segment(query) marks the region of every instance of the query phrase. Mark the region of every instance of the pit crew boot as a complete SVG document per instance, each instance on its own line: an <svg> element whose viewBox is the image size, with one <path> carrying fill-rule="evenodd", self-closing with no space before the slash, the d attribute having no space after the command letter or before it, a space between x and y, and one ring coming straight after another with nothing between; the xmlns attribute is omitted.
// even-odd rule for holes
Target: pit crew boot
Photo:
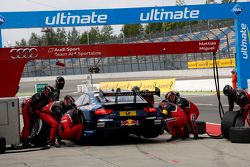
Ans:
<svg viewBox="0 0 250 167"><path fill-rule="evenodd" d="M169 139L167 139L167 142L170 142L175 141L179 139L179 137L175 136L173 136Z"/></svg>

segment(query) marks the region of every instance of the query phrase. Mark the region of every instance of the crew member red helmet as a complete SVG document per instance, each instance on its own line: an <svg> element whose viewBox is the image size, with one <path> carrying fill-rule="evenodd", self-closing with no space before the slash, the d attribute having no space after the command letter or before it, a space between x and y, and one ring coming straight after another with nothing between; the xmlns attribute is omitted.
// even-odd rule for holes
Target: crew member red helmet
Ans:
<svg viewBox="0 0 250 167"><path fill-rule="evenodd" d="M169 91L171 92L168 92L165 96L166 99L170 102L175 103L176 101L176 95L173 91Z"/></svg>
<svg viewBox="0 0 250 167"><path fill-rule="evenodd" d="M55 85L57 89L63 89L65 84L65 81L63 77L62 76L58 76L56 79L56 85Z"/></svg>
<svg viewBox="0 0 250 167"><path fill-rule="evenodd" d="M45 86L42 93L47 97L49 97L53 95L54 89L52 86L46 85L48 86Z"/></svg>
<svg viewBox="0 0 250 167"><path fill-rule="evenodd" d="M223 88L223 92L225 96L229 96L228 95L233 93L234 91L232 87L233 86L227 85Z"/></svg>
<svg viewBox="0 0 250 167"><path fill-rule="evenodd" d="M64 98L64 105L69 106L73 106L75 101L73 97L69 95L66 95Z"/></svg>

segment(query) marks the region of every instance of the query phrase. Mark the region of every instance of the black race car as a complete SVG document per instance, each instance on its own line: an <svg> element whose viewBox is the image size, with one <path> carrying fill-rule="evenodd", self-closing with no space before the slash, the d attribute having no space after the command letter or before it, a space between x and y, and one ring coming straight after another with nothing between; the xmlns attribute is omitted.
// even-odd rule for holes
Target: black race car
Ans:
<svg viewBox="0 0 250 167"><path fill-rule="evenodd" d="M81 111L82 111L86 121L86 125L85 136L99 135L103 135L107 137L111 135L119 135L126 136L130 134L134 134L139 136L143 136L147 138L154 138L162 134L162 128L163 118L159 108L154 106L147 101L145 97L151 97L155 95L160 96L160 91L157 87L154 91L120 91L118 88L116 92L112 91L108 91L104 92L102 90L85 93L78 98L75 103Z"/></svg>

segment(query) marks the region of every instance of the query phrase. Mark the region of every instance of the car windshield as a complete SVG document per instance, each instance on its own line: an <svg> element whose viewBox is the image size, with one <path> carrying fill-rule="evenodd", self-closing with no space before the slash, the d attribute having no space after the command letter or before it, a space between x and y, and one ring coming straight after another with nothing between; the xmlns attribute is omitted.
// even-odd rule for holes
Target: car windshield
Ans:
<svg viewBox="0 0 250 167"><path fill-rule="evenodd" d="M117 98L117 102L134 102L134 96L118 96ZM104 99L105 97L106 101L111 102L115 102L116 101L116 97L114 96L105 96ZM140 96L136 96L136 102L144 102L144 101Z"/></svg>

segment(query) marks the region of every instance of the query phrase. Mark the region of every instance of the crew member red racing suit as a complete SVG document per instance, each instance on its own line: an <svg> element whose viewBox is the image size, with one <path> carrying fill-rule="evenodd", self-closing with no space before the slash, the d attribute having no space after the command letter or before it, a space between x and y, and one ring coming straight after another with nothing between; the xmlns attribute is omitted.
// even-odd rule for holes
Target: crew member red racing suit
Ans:
<svg viewBox="0 0 250 167"><path fill-rule="evenodd" d="M190 127L192 132L194 135L194 139L197 139L198 137L198 131L195 125L195 121L196 121L199 115L199 110L198 108L193 102L181 97L179 97L178 99L177 97L176 103L179 107L180 106L187 116L189 127Z"/></svg>
<svg viewBox="0 0 250 167"><path fill-rule="evenodd" d="M22 104L22 111L23 121L24 125L21 134L21 141L22 141L24 145L28 144L28 138L30 135L31 124L31 120L33 115L34 114L38 116L41 109L46 105L52 100L53 88L49 86L46 86L43 91L44 92L34 94L33 96Z"/></svg>
<svg viewBox="0 0 250 167"><path fill-rule="evenodd" d="M40 119L49 124L51 129L50 128L49 144L56 145L59 143L56 143L55 139L58 134L59 126L59 120L56 119L58 119L58 115L62 115L61 112L61 105L59 101L55 101L57 102L52 102L46 105L42 110L39 115Z"/></svg>
<svg viewBox="0 0 250 167"><path fill-rule="evenodd" d="M58 134L59 127L59 123L62 117L62 115L75 106L74 102L75 102L73 97L68 95L66 95L62 101L58 101L52 102L45 106L39 116L43 121L50 125L51 128L50 133L48 144L48 145L57 146L59 147L60 144L57 140L56 142L56 137Z"/></svg>
<svg viewBox="0 0 250 167"><path fill-rule="evenodd" d="M165 119L165 125L169 132L172 136L168 141L172 141L177 140L180 136L182 139L185 135L185 131L184 128L185 126L188 122L187 117L183 110L177 105L173 103L168 102L167 100L163 100L161 103L160 107L162 111L162 114Z"/></svg>
<svg viewBox="0 0 250 167"><path fill-rule="evenodd" d="M226 85L223 90L224 95L228 97L229 109L229 111L233 111L234 107L234 103L235 103L240 107L240 111L242 115L243 121L244 124L246 120L248 124L250 127L250 118L249 114L250 110L250 94L248 94L245 90L239 89L233 89L230 85Z"/></svg>
<svg viewBox="0 0 250 167"><path fill-rule="evenodd" d="M84 126L81 122L80 124L78 111L75 107L64 114L60 122L59 129L59 135L61 138L62 139L68 139L72 140L76 142L80 142L81 138L82 139L84 131ZM79 112L81 112L80 110Z"/></svg>

